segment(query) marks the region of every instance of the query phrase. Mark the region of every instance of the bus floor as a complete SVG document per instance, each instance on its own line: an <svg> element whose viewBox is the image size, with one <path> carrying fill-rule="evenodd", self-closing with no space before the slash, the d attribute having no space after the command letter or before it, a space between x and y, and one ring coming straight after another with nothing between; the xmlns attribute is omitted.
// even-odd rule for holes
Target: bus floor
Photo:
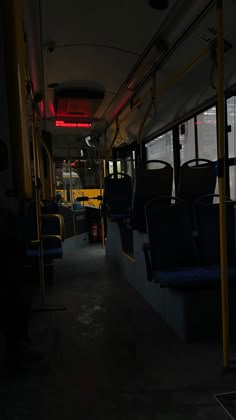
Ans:
<svg viewBox="0 0 236 420"><path fill-rule="evenodd" d="M107 420L183 420L223 420L228 418L224 411L214 398L214 394L235 390L236 372L232 371L226 373L222 369L221 343L212 342L202 342L186 343L176 337L130 285L121 278L118 269L105 257L105 253L100 244L93 244L75 251L65 252L64 257L55 264L55 278L52 284L48 284L46 290L46 302L51 305L65 305L65 311L56 310L33 312L30 329L32 345L44 354L42 361L27 365L19 371L8 371L3 369L0 381L0 420L75 420Z"/></svg>

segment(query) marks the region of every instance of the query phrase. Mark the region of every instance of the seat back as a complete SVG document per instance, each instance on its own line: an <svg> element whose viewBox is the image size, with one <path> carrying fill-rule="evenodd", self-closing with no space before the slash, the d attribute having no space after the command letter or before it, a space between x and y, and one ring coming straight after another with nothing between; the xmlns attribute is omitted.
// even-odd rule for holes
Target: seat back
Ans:
<svg viewBox="0 0 236 420"><path fill-rule="evenodd" d="M61 243L64 238L64 220L62 215L58 214L41 214L41 235L43 251L43 255L51 260L55 258L61 258L63 253L62 250L62 245ZM37 229L36 202L32 201L26 204L24 208L24 213L25 227L24 229L27 240L26 257L34 257L38 258L39 254L39 245Z"/></svg>
<svg viewBox="0 0 236 420"><path fill-rule="evenodd" d="M134 187L133 193L132 206L132 217L131 222L133 229L136 229L142 232L146 232L146 227L145 212L144 208L147 202L155 197L162 196L171 196L172 191L173 177L173 170L172 166L168 163L164 161L160 160L152 160L144 163L143 165L136 168Z"/></svg>
<svg viewBox="0 0 236 420"><path fill-rule="evenodd" d="M104 180L104 186L103 207L105 206L108 216L114 219L118 218L122 218L126 216L130 213L130 209L132 200L132 188L133 190L132 182L132 178L128 175L124 173L117 173L117 177L112 174L108 175Z"/></svg>
<svg viewBox="0 0 236 420"><path fill-rule="evenodd" d="M44 258L44 262L50 262L54 259L62 258L63 254L62 244L61 239L61 237L56 235L48 235L42 237L42 249ZM35 258L33 259L38 258L40 254L39 245L38 241L32 241L30 246L27 250L26 253L26 257Z"/></svg>
<svg viewBox="0 0 236 420"><path fill-rule="evenodd" d="M61 237L61 240L64 240L64 220L63 215L59 214L41 214L42 230L42 235L56 235Z"/></svg>
<svg viewBox="0 0 236 420"><path fill-rule="evenodd" d="M184 200L190 205L192 205L194 200L201 196L205 195L209 195L207 199L212 200L212 195L215 191L216 181L216 173L214 165L212 161L205 159L200 158L198 159L193 159L186 162L180 167L180 171L179 182L176 195L180 198Z"/></svg>
<svg viewBox="0 0 236 420"><path fill-rule="evenodd" d="M219 203L212 203L213 198L219 198L219 195L212 195L211 197L207 196L200 197L194 204L194 209L197 232L197 239L200 256L203 264L220 264L220 234L219 211ZM227 252L228 262L231 263L236 261L235 254L235 202L227 199L225 203L226 226L227 238Z"/></svg>
<svg viewBox="0 0 236 420"><path fill-rule="evenodd" d="M55 201L49 200L43 200L41 203L41 214L58 214L59 212L59 205Z"/></svg>
<svg viewBox="0 0 236 420"><path fill-rule="evenodd" d="M148 202L145 207L146 220L152 269L156 270L161 269L196 265L198 261L197 258L197 252L193 235L191 221L184 202L173 197L172 198L160 197Z"/></svg>

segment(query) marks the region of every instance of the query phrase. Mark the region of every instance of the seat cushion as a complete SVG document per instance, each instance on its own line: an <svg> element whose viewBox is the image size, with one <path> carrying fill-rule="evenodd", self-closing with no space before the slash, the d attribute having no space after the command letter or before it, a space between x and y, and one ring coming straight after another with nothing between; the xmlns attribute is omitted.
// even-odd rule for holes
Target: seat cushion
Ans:
<svg viewBox="0 0 236 420"><path fill-rule="evenodd" d="M173 269L162 270L157 273L157 278L159 281L161 287L170 288L211 288L220 287L220 280L221 276L220 271L220 266L216 264L214 265L202 267L201 266L187 267L180 267ZM228 279L230 287L236 287L236 265L230 265L228 268Z"/></svg>

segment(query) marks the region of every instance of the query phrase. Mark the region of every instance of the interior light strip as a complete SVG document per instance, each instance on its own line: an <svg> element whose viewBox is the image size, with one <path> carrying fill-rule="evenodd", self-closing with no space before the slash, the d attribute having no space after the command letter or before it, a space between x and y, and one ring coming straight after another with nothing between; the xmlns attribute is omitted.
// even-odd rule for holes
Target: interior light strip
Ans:
<svg viewBox="0 0 236 420"><path fill-rule="evenodd" d="M59 120L56 120L55 122L55 126L58 127L75 128L89 128L93 125L90 123L83 123L71 122L67 122Z"/></svg>

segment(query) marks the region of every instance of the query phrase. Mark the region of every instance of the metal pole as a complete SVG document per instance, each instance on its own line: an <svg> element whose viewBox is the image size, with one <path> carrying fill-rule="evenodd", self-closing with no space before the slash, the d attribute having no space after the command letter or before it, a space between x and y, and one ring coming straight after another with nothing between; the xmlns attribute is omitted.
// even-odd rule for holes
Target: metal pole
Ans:
<svg viewBox="0 0 236 420"><path fill-rule="evenodd" d="M116 122L116 128L113 139L112 140L108 150L107 149L106 157L107 162L110 158L111 153L113 145L114 145L116 139L119 132L119 122L117 117Z"/></svg>
<svg viewBox="0 0 236 420"><path fill-rule="evenodd" d="M41 143L38 131L37 123L34 119L32 128L33 150L34 159L35 177L35 192L37 219L38 242L39 248L39 264L40 284L41 300L41 304L39 308L33 310L40 311L51 311L66 310L66 307L62 306L54 306L46 305L45 298L46 293L45 290L44 262L43 253L43 247L41 231L42 231L41 226L41 207L40 200L41 202L40 191L41 184L40 179L40 151Z"/></svg>
<svg viewBox="0 0 236 420"><path fill-rule="evenodd" d="M101 147L99 144L98 148L99 162L99 177L100 191L100 195L103 196L103 181L102 183L103 177L103 171L101 153ZM104 220L102 212L101 213L101 221L102 239L102 248L104 248L105 242L105 235L104 224Z"/></svg>
<svg viewBox="0 0 236 420"><path fill-rule="evenodd" d="M39 139L36 133L36 128L33 122L32 134L33 142L34 168L35 170L35 197L36 207L37 229L38 239L39 259L39 266L40 284L41 300L41 304L44 305L45 303L45 287L44 268L43 251L43 247L41 233L41 216L40 189L41 185L40 178L40 164L39 147L42 145L39 143Z"/></svg>
<svg viewBox="0 0 236 420"><path fill-rule="evenodd" d="M70 200L72 204L73 202L72 187L72 178L71 163L71 158L70 145L68 145L68 150L69 166L69 175L70 179L69 177L70 183Z"/></svg>
<svg viewBox="0 0 236 420"><path fill-rule="evenodd" d="M41 136L41 142L42 146L43 146L48 158L49 169L50 187L50 198L52 201L55 194L54 188L53 175L53 162L52 158L51 153L46 143Z"/></svg>
<svg viewBox="0 0 236 420"><path fill-rule="evenodd" d="M220 166L220 170L218 178L219 192L220 201L219 206L220 241L220 252L221 274L221 291L222 313L222 321L223 367L225 368L229 367L230 350L229 347L229 313L228 290L228 278L227 255L227 241L226 222L225 199L225 140L224 142L225 126L224 81L224 37L223 14L223 0L217 0L217 71L217 84L218 106L218 155Z"/></svg>

